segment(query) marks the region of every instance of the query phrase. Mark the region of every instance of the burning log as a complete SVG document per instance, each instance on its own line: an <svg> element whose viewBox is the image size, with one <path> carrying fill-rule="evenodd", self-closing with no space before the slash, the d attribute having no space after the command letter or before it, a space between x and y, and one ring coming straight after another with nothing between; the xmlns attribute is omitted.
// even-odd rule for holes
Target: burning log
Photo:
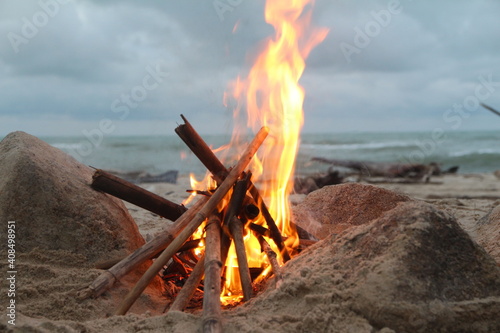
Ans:
<svg viewBox="0 0 500 333"><path fill-rule="evenodd" d="M116 312L117 315L124 315L158 272L168 261L201 224L214 210L240 176L244 169L250 162L256 152L267 136L269 130L264 126L257 134L253 141L249 145L238 162L220 185L201 210L197 213L193 219L170 244L149 268L125 298L118 310Z"/></svg>
<svg viewBox="0 0 500 333"><path fill-rule="evenodd" d="M126 258L126 256L120 256L122 257L118 257L99 262L94 265L94 268L99 269L109 269L122 260ZM200 239L196 239L189 241L186 242L178 251L178 252L182 252L194 249L198 247L199 247L200 242L204 241L204 237ZM155 255L151 258L156 258L159 253ZM161 248L160 251L162 250Z"/></svg>
<svg viewBox="0 0 500 333"><path fill-rule="evenodd" d="M201 242L205 241L205 238L201 238L199 239L195 239L185 242L181 248L179 248L178 252L182 252L194 249L198 247L199 247Z"/></svg>
<svg viewBox="0 0 500 333"><path fill-rule="evenodd" d="M277 260L277 255L271 248L268 242L261 236L259 236L258 239L261 245L262 249L266 254L271 266L272 271L275 277L276 284L276 288L277 288L281 285L283 278L283 276L281 272L281 268Z"/></svg>
<svg viewBox="0 0 500 333"><path fill-rule="evenodd" d="M221 223L220 218L216 215L212 215L210 219L208 220L206 229L207 237L205 252L205 260L204 264L205 270L204 295L203 302L203 332L222 332L222 318L220 298L221 290L221 272L222 266L220 249Z"/></svg>
<svg viewBox="0 0 500 333"><path fill-rule="evenodd" d="M182 118L186 124L179 125L175 130L178 135L211 173L217 182L221 183L229 172L226 168L215 155L210 148L187 120L182 114ZM276 224L263 200L260 195L257 188L251 183L250 185L249 191L257 204L262 214L265 219L271 233L271 237L280 250L282 254L284 262L289 260L290 256L283 242L282 236Z"/></svg>
<svg viewBox="0 0 500 333"><path fill-rule="evenodd" d="M102 170L97 169L93 176L93 180L91 185L94 189L99 190L112 195L133 204L173 221L177 219L187 210L183 205L179 205L161 197L138 186Z"/></svg>
<svg viewBox="0 0 500 333"><path fill-rule="evenodd" d="M218 183L222 182L229 172L226 168L220 161L198 133L195 130L185 117L182 114L181 117L185 123L178 126L175 131L178 135L198 158L201 162L212 174L214 178Z"/></svg>
<svg viewBox="0 0 500 333"><path fill-rule="evenodd" d="M204 271L205 255L204 253L195 266L189 277L186 281L180 292L179 292L174 301L170 307L169 311L183 311L193 296L195 292L203 277Z"/></svg>
<svg viewBox="0 0 500 333"><path fill-rule="evenodd" d="M107 290L112 287L114 283L142 263L156 255L171 243L186 226L198 213L201 208L206 204L209 199L208 197L202 197L173 224L169 228L135 251L96 278L89 287L78 292L79 298L84 299L90 297L96 298L101 295Z"/></svg>
<svg viewBox="0 0 500 333"><path fill-rule="evenodd" d="M243 300L247 302L251 298L253 293L252 288L252 282L245 248L243 235L244 231L242 222L234 216L229 223L229 227L234 243L236 252L241 283L243 291Z"/></svg>
<svg viewBox="0 0 500 333"><path fill-rule="evenodd" d="M236 213L242 205L245 198L249 182L251 176L249 173L245 178L238 181L235 186L233 192L225 217L224 225L228 227L235 246L238 264L238 268L243 291L243 297L244 301L248 301L252 296L253 292L252 290L250 270L248 264L244 242L243 236L244 234L242 222L236 217Z"/></svg>
<svg viewBox="0 0 500 333"><path fill-rule="evenodd" d="M251 176L250 172L241 179L237 181L234 187L232 195L225 214L224 221L224 226L228 226L230 222L236 215L242 206L245 199L246 193L248 188L248 184Z"/></svg>
<svg viewBox="0 0 500 333"><path fill-rule="evenodd" d="M249 220L252 220L258 217L260 213L260 209L254 204L253 203L245 204L245 201L239 213L241 218L243 222L245 222ZM253 201L251 198L249 199ZM245 198L246 199L249 197Z"/></svg>
<svg viewBox="0 0 500 333"><path fill-rule="evenodd" d="M270 236L278 247L281 252L284 262L290 261L290 256L286 247L285 247L281 233L278 228L267 207L262 200L256 187L252 185L249 190L253 197L256 201L267 224L270 232Z"/></svg>

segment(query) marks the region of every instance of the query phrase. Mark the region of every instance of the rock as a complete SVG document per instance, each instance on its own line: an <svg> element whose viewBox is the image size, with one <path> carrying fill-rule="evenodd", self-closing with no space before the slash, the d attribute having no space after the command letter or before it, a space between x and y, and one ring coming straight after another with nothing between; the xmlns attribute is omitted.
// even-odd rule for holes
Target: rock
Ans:
<svg viewBox="0 0 500 333"><path fill-rule="evenodd" d="M27 253L34 250L60 250L83 256L89 264L107 259L115 253L131 252L145 243L134 221L121 201L103 193L94 190L89 186L94 171L63 152L32 136L23 132L14 132L5 137L0 144L0 221L5 226L9 220L15 221L16 235L16 252ZM0 237L2 244L6 244L6 233L2 232Z"/></svg>
<svg viewBox="0 0 500 333"><path fill-rule="evenodd" d="M495 172L494 170L494 174L497 179L500 179L500 170L496 170Z"/></svg>
<svg viewBox="0 0 500 333"><path fill-rule="evenodd" d="M385 189L370 185L355 183L348 183L339 185L327 186L311 193L300 203L293 208L293 219L296 224L306 230L317 238L322 239L333 233L339 233L351 226L363 224L377 218L387 211L393 209L399 202L412 200L408 197Z"/></svg>
<svg viewBox="0 0 500 333"><path fill-rule="evenodd" d="M235 311L229 332L235 332L245 329L237 323L237 318L246 318L255 328L267 326L268 331L322 332L326 331L353 332L374 332L382 328L384 332L500 332L498 317L500 310L500 269L491 257L462 230L454 219L429 204L416 201L399 201L392 210L381 211L378 218L372 219L367 216L364 223L360 220L338 235L333 234L309 248L283 266L284 279L277 289L272 287ZM363 211L364 201L358 201L359 206L349 205L352 212Z"/></svg>
<svg viewBox="0 0 500 333"><path fill-rule="evenodd" d="M479 244L495 259L498 265L500 265L500 205L497 205L485 216L479 220L477 224L476 235L476 239Z"/></svg>

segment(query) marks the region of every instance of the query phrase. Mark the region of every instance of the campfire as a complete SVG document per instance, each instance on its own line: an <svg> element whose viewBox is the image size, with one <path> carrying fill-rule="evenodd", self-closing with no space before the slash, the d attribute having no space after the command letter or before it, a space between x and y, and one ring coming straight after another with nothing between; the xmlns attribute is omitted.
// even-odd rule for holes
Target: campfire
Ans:
<svg viewBox="0 0 500 333"><path fill-rule="evenodd" d="M92 187L140 206L175 222L169 229L103 273L83 292L82 296L98 296L111 287L114 282L141 263L161 253L123 301L116 314L124 315L150 282L161 271L175 275L190 275L169 310L183 310L203 278L203 310L205 327L220 327L221 305L248 300L253 297L253 284L273 275L279 285L281 266L297 253L300 241L290 217L289 196L293 188L293 176L303 118L304 91L298 82L305 68L305 60L314 46L321 42L327 34L326 29L313 29L308 26L311 16L311 0L286 2L270 1L266 2L265 19L276 29L275 37L267 40L246 78L238 77L232 84L232 92L225 95L225 101L235 100L235 125L231 142L219 151L226 156L220 160L183 115L184 123L174 130L209 171L205 180L192 187L190 198L199 197L198 201L188 209L100 170L95 172ZM249 131L256 133L252 141L244 145ZM179 259L179 252L190 253L188 258ZM252 278L251 272L256 270L259 276Z"/></svg>

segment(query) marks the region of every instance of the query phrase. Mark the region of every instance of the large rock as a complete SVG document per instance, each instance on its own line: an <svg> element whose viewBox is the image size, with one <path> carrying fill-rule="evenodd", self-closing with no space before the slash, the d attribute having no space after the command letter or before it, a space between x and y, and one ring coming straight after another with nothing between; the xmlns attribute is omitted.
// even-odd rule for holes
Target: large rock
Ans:
<svg viewBox="0 0 500 333"><path fill-rule="evenodd" d="M15 221L16 239L16 252L25 253L35 250L63 250L84 256L88 263L108 259L119 252L129 252L141 246L144 242L134 221L121 201L112 197L94 190L90 186L93 170L63 152L32 136L23 132L13 132L3 139L0 145L0 220L5 232L7 221ZM1 232L1 244L5 244L6 233Z"/></svg>
<svg viewBox="0 0 500 333"><path fill-rule="evenodd" d="M229 332L258 330L280 332L418 332L500 332L500 269L491 257L462 230L454 219L430 205L415 201L397 203L395 208L384 213L377 219L365 219L366 223L358 226L352 226L338 235L333 234L302 253L284 266L284 279L277 289L271 288L235 311ZM363 207L350 206L355 214ZM240 318L248 318L247 322L242 324Z"/></svg>
<svg viewBox="0 0 500 333"><path fill-rule="evenodd" d="M378 187L370 185L355 183L327 186L320 189L309 194L303 201L293 208L294 221L301 227L319 239L325 238L333 233L337 234L352 226L364 224L379 217L384 213L394 208L399 202L412 200L409 197Z"/></svg>

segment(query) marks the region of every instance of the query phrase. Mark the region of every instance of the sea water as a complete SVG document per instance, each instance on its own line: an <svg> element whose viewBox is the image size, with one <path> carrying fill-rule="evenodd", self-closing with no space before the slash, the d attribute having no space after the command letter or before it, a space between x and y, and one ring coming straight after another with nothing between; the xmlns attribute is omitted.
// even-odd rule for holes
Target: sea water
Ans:
<svg viewBox="0 0 500 333"><path fill-rule="evenodd" d="M368 133L364 132L348 133L340 133L302 134L296 165L296 174L307 174L326 171L329 165L311 160L316 157L330 159L402 163L423 163L438 162L444 170L453 166L459 166L459 173L491 172L500 168L500 131L473 131L463 132L455 131L450 133L440 132ZM97 168L127 172L132 171L143 171L156 174L171 170L178 170L181 175L192 173L202 175L205 171L204 167L189 150L179 137L174 134L170 136L153 136L105 137L99 145L94 145L84 137L41 137L41 139L71 155L81 162ZM201 135L211 147L216 148L228 143L231 138L221 135Z"/></svg>

